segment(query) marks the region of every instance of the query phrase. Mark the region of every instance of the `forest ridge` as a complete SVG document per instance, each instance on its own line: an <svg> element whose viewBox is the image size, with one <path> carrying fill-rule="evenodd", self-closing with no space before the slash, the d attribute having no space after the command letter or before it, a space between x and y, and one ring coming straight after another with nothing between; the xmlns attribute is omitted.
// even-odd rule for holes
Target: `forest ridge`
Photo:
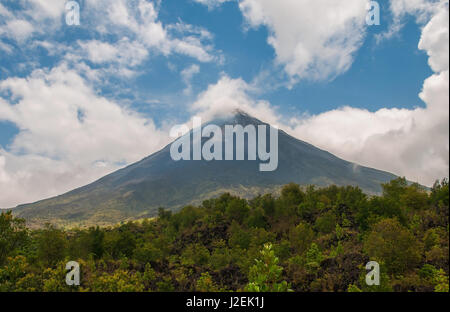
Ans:
<svg viewBox="0 0 450 312"><path fill-rule="evenodd" d="M298 292L321 291L448 291L449 261L449 188L447 179L436 183L429 192L416 184L410 185L403 177L382 185L383 193L379 196L367 196L360 188L351 186L318 188L311 186L304 188L292 183L284 186L279 197L268 194L247 200L228 194L204 201L200 206L187 206L175 213L160 208L157 218L125 223L113 227L63 230L48 224L42 229L29 230L24 220L13 216L11 212L2 212L0 216L0 291L93 291L97 292L124 291L293 291ZM381 286L367 286L365 282L365 263L376 260L381 266ZM81 266L81 286L67 286L65 264L69 261L78 261Z"/></svg>

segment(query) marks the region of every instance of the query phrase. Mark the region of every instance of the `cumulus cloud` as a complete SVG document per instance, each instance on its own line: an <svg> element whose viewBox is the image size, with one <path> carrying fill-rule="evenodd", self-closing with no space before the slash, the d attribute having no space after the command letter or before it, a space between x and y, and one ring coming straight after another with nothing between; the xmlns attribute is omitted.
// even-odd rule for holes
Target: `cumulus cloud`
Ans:
<svg viewBox="0 0 450 312"><path fill-rule="evenodd" d="M20 131L13 141L8 150L0 149L0 206L7 207L60 194L87 183L128 163L137 161L158 149L169 141L167 132L157 128L151 119L144 117L129 109L98 95L79 73L64 64L49 70L35 70L28 78L9 78L0 82L0 94L9 94L9 101L0 97L0 120L7 120L16 124Z"/></svg>
<svg viewBox="0 0 450 312"><path fill-rule="evenodd" d="M427 107L412 109L382 109L376 112L346 107L307 118L293 120L293 126L292 133L298 137L330 151L346 159L370 166L386 170L407 177L411 180L430 185L437 179L449 176L449 127L449 65L448 48L449 44L448 7L448 1L440 1L438 10L433 9L434 13L423 29L418 48L427 52L430 66L435 73L424 82L423 88L419 96ZM425 1L414 1L402 2L402 6L394 0L393 8L399 12L414 14L422 21ZM415 3L416 7L411 5Z"/></svg>
<svg viewBox="0 0 450 312"><path fill-rule="evenodd" d="M61 14L64 10L67 1L63 0L24 0L29 4L26 8L27 13L31 16L36 20L54 19L55 20L60 18Z"/></svg>
<svg viewBox="0 0 450 312"><path fill-rule="evenodd" d="M353 62L355 53L362 45L365 35L369 0L304 0L300 1L290 0L277 1L269 0L238 0L239 7L249 27L257 28L264 25L269 31L268 44L274 48L276 55L276 63L281 66L290 78L290 85L294 84L303 79L316 80L328 80L346 72ZM211 9L231 0L194 0L205 5Z"/></svg>
<svg viewBox="0 0 450 312"><path fill-rule="evenodd" d="M35 34L47 34L61 25L61 17L64 11L65 0L24 0L17 4L21 9L16 11L9 10L0 3L0 35L17 41L20 43L28 39Z"/></svg>
<svg viewBox="0 0 450 312"><path fill-rule="evenodd" d="M369 166L389 171L407 177L411 180L430 185L438 178L448 177L449 173L449 128L449 50L448 1L402 0L391 0L390 6L394 20L394 24L401 25L402 21L408 14L415 16L419 25L424 25L418 48L429 54L429 65L435 73L424 82L423 88L419 95L427 107L412 109L382 109L376 112L348 107L338 109L314 116L294 118L285 127L293 135L327 150L345 159ZM258 23L268 23L264 5L256 8L252 18Z"/></svg>
<svg viewBox="0 0 450 312"><path fill-rule="evenodd" d="M365 33L366 1L356 0L325 0L321 1L311 0L300 1L242 0L239 6L247 22L253 27L266 26L270 32L268 42L275 50L277 63L284 67L287 74L295 81L302 79L321 80L330 79L347 71L353 62L354 54L362 44Z"/></svg>
<svg viewBox="0 0 450 312"><path fill-rule="evenodd" d="M173 24L163 24L159 18L159 9L160 1L132 0L86 0L83 4L81 12L81 25L76 26L86 33L88 38L77 41L76 45L64 44L53 38L60 32L64 32L69 27L62 23L65 12L65 0L24 0L19 3L19 8L9 9L0 4L0 49L7 51L11 50L10 45L2 39L9 39L22 46L26 40L29 48L41 46L48 50L49 55L63 57L68 61L79 62L85 60L97 65L103 65L108 66L108 70L103 70L106 75L119 77L123 76L127 78L137 72L135 67L142 64L152 54L161 54L168 57L175 54L191 57L201 62L221 61L222 57L220 51L215 51L212 41L213 37L206 29L179 21Z"/></svg>
<svg viewBox="0 0 450 312"><path fill-rule="evenodd" d="M200 27L187 24L180 22L173 24L164 25L159 19L159 1L153 1L135 0L131 1L119 0L87 0L85 11L89 13L87 24L96 30L99 34L116 36L119 41L126 37L131 41L135 41L149 49L168 56L174 53L186 55L194 58L201 62L210 62L217 59L214 53L214 48L211 42L212 36L207 30ZM106 9L106 19L104 12Z"/></svg>
<svg viewBox="0 0 450 312"><path fill-rule="evenodd" d="M426 51L429 57L429 64L434 72L441 72L448 71L449 65L449 44L448 11L448 1L442 1L440 8L433 17L428 24L424 27L419 44L419 49Z"/></svg>
<svg viewBox="0 0 450 312"><path fill-rule="evenodd" d="M440 8L445 1L425 0L390 0L389 5L390 11L392 15L392 21L387 31L383 33L377 34L375 37L378 43L382 42L384 40L388 40L397 35L403 27L403 20L405 16L410 15L414 16L419 24L427 23L433 15L440 10Z"/></svg>
<svg viewBox="0 0 450 312"><path fill-rule="evenodd" d="M25 20L19 19L14 19L6 22L6 23L2 28L2 30L6 37L13 38L20 42L21 42L28 38L32 33L34 29L32 25L32 24Z"/></svg>
<svg viewBox="0 0 450 312"><path fill-rule="evenodd" d="M413 15L416 19L418 23L426 23L429 18L439 11L439 9L445 1L437 0L390 0L390 10L394 18L394 22L399 22L398 19L402 18L407 15Z"/></svg>
<svg viewBox="0 0 450 312"><path fill-rule="evenodd" d="M192 111L195 115L200 117L205 121L209 121L217 117L230 115L237 110L241 110L261 120L275 125L280 120L274 109L269 102L261 100L256 100L250 95L254 90L252 86L248 84L242 79L232 79L224 74L217 83L209 85L207 89L199 94L198 98L191 106Z"/></svg>
<svg viewBox="0 0 450 312"><path fill-rule="evenodd" d="M87 60L96 65L101 65L103 72L109 76L131 77L138 73L138 67L148 57L149 53L145 46L137 41L131 41L127 38L123 38L113 44L97 40L79 41L77 42L81 49L77 54L70 54L66 55L66 59L77 62L80 60Z"/></svg>

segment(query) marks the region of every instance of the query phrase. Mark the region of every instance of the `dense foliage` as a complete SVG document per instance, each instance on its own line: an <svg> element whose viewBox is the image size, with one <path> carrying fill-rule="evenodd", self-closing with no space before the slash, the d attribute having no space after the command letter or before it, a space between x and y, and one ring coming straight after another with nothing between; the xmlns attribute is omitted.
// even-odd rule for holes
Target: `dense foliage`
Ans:
<svg viewBox="0 0 450 312"><path fill-rule="evenodd" d="M187 206L176 214L161 208L157 218L132 222L108 228L74 229L67 232L48 225L44 228L32 231L26 228L25 222L8 212L0 214L0 291L299 291L448 291L449 259L449 189L447 180L435 184L431 191L422 189L419 185L408 185L405 179L398 179L384 185L382 196L367 196L357 187L302 188L294 184L286 185L277 199L269 194L246 200L226 194L216 199L207 200L199 207ZM365 282L365 263L376 260L381 266L381 286L367 286ZM65 280L66 273L65 264L73 260L81 264L81 286L67 286Z"/></svg>

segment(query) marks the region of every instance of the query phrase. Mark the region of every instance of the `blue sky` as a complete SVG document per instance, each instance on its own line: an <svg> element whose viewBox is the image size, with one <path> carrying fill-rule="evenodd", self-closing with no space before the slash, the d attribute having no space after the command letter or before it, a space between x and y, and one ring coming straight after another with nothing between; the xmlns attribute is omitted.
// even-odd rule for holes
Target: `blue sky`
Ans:
<svg viewBox="0 0 450 312"><path fill-rule="evenodd" d="M169 140L167 134L170 124L187 122L195 112L205 113L223 104L205 103L208 99L216 99L227 93L239 105L283 125L290 133L352 161L390 171L429 183L434 179L448 175L447 145L440 138L448 136L448 131L435 136L430 125L433 114L425 121L417 121L417 116L440 104L444 119L434 121L448 125L448 98L433 99L423 87L427 78L441 76L443 88L448 84L448 59L432 51L448 45L448 24L442 23L448 16L448 1L419 0L408 3L403 0L381 0L381 26L367 26L363 22L366 13L365 0L344 1L341 5L324 0L308 6L300 3L291 8L288 1L281 1L278 8L268 1L242 0L237 1L199 0L124 0L104 1L80 0L80 26L70 26L65 23L65 1L55 1L53 7L40 0L13 1L5 0L0 9L0 90L0 137L0 155L3 159L4 180L17 179L18 186L26 185L20 178L30 173L19 172L21 168L38 167L45 161L51 186L48 192L41 190L30 197L17 195L14 199L3 200L4 205L55 194L90 181L123 165L155 151ZM119 107L127 111L118 117L128 125L133 120L142 124L139 130L122 131L116 142L109 141L102 150L109 155L111 145L126 151L126 139L142 142L150 135L153 143L146 144L141 150L109 157L101 153L106 134L93 139L100 150L87 157L94 143L78 144L86 153L80 156L55 135L59 128L72 123L59 114L59 109L46 111L49 121L44 122L35 111L34 102L56 101L71 111L77 106L81 134L77 138L75 127L67 134L80 142L92 135L92 129L107 130L94 123L102 113L84 103L66 102L64 96L51 96L60 87L77 88L82 84L83 99L92 98L93 103L106 101L112 110ZM55 184L62 179L50 169L58 167L65 181L75 167L92 172L60 187ZM389 157L382 161L367 156L385 152L392 146L398 146L400 157L394 161ZM435 145L423 148L429 153L410 158L427 135L436 137ZM426 157L436 158L437 166L430 169L424 164ZM376 138L386 143L374 152L370 147ZM326 16L334 11L344 17L342 23ZM426 39L433 31L441 33L437 43ZM345 124L340 116L344 115L354 122ZM298 23L290 12L298 10ZM49 87L48 92L38 87L39 83ZM343 135L326 139L329 133ZM402 148L396 141L409 142ZM364 133L350 138L348 133ZM302 21L313 16L311 24ZM401 130L403 137L391 134ZM425 126L415 131L414 124ZM359 128L361 123L368 127L363 131ZM432 170L433 178L424 173ZM298 54L299 47L307 52Z"/></svg>
<svg viewBox="0 0 450 312"><path fill-rule="evenodd" d="M149 105L138 100L131 103L135 109L154 118L157 123L169 116L189 117L188 104L194 100L195 93L204 90L208 85L216 82L223 72L233 78L242 78L249 83L263 70L271 67L275 54L274 48L267 44L268 31L266 27L245 30L245 21L236 2L228 2L214 10L194 1L164 0L161 4L159 18L165 24L177 23L180 19L187 24L200 25L210 31L214 36L214 47L222 52L226 60L221 64L214 63L200 64L202 73L193 78L193 95L187 96L183 94L185 86L179 73L184 67L198 62L187 56L177 56L173 57L157 56L142 63L143 73L131 80L119 82L127 92L117 95L115 91L117 86L103 88L102 93L106 96L137 97L159 101L158 105ZM380 26L369 27L367 37L362 46L356 54L352 67L347 72L333 80L318 81L304 81L295 85L291 88L282 87L257 95L279 107L281 112L288 114L301 114L305 112L316 114L346 105L368 109L373 111L386 107L411 108L424 105L417 95L424 81L432 72L427 64L427 56L425 52L416 50L421 33L412 16L408 17L404 26L395 38L380 44L374 39L374 35L386 31L389 26L389 13L386 1L382 3L382 22ZM31 73L33 68L19 70L17 65L31 58L42 67L53 67L60 61L60 57L49 57L44 49L40 49L38 56L27 54L27 49L17 44L22 53L11 55L3 55L0 64L3 75L24 77ZM57 39L67 45L73 45L78 40L87 37L81 26L75 29L68 26L63 28ZM8 122L1 122L0 143L5 149L17 133L16 126ZM177 68L171 71L169 63ZM83 1L79 1L82 8Z"/></svg>

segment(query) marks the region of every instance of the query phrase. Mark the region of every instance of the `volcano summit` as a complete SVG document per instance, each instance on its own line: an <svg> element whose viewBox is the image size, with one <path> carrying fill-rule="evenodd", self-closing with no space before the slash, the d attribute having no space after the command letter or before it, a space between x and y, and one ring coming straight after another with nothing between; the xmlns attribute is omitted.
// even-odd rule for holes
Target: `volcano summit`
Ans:
<svg viewBox="0 0 450 312"><path fill-rule="evenodd" d="M334 184L340 186L347 185L358 186L367 193L381 193L381 184L396 178L393 174L357 165L339 158L325 151L292 137L280 129L278 133L278 167L272 171L259 171L260 162L253 160L248 151L254 150L247 145L254 143L244 135L245 154L243 160L224 161L218 160L173 160L170 152L172 144L153 154L137 162L104 177L93 183L56 197L12 209L15 214L26 219L31 225L36 226L49 222L64 226L108 225L123 221L155 216L160 207L174 210L190 204L199 204L204 200L226 192L248 198L268 192L276 192L283 185L292 182L302 185L310 185L325 186ZM222 129L223 138L218 149L226 160L225 125L238 125L244 128L250 125L257 127L269 125L242 112L238 112L231 117L215 120L211 123ZM195 128L184 135L190 138L190 159L193 159ZM200 136L202 146L212 138ZM270 131L266 131L267 142L270 142Z"/></svg>

